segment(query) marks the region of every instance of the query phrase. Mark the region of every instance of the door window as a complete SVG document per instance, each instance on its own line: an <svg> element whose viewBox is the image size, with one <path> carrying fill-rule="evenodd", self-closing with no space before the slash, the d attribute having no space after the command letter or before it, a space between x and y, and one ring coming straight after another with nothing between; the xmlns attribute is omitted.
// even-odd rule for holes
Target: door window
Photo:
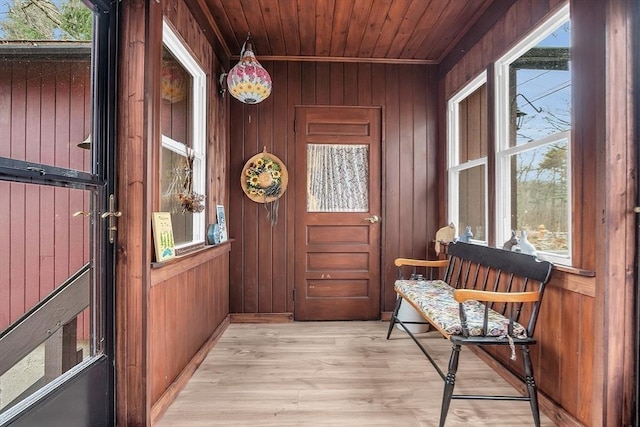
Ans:
<svg viewBox="0 0 640 427"><path fill-rule="evenodd" d="M354 144L307 144L307 212L369 212L369 191L368 187L369 175L369 150L368 145Z"/></svg>
<svg viewBox="0 0 640 427"><path fill-rule="evenodd" d="M2 354L0 358L0 410L8 409L34 390L49 383L81 362L102 352L101 342L95 340L102 335L94 330L93 316L95 308L91 298L92 271L90 267L92 221L90 207L96 203L97 191L0 181L0 217L6 219L0 230L0 252L5 254L0 271L0 326L3 331L0 335Z"/></svg>

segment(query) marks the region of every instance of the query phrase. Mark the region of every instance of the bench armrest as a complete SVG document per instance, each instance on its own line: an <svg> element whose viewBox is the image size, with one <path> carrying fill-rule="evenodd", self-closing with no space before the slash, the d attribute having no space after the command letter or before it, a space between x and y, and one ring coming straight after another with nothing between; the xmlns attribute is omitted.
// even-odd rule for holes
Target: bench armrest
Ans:
<svg viewBox="0 0 640 427"><path fill-rule="evenodd" d="M396 258L394 263L397 268L398 272L398 279L403 279L403 266L406 271L408 265L414 268L412 270L415 275L417 268L425 268L425 273L428 279L435 279L434 274L439 268L443 268L449 266L449 261L445 259L446 260L426 260L403 258ZM413 273L412 276L413 279Z"/></svg>
<svg viewBox="0 0 640 427"><path fill-rule="evenodd" d="M518 302L534 302L540 300L540 292L536 291L526 292L498 292L463 289L456 289L453 293L453 297L457 302L461 303L471 299L474 300L488 302L507 302L511 303Z"/></svg>
<svg viewBox="0 0 640 427"><path fill-rule="evenodd" d="M434 268L445 267L448 265L449 261L447 260L423 260L403 258L396 258L394 262L395 266L399 267L404 266L410 266Z"/></svg>

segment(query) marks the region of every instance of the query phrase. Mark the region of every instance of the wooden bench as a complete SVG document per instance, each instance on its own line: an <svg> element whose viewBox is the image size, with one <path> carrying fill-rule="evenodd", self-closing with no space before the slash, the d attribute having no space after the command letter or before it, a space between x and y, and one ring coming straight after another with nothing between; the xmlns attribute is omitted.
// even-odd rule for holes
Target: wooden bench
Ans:
<svg viewBox="0 0 640 427"><path fill-rule="evenodd" d="M545 286L549 280L553 265L529 255L467 243L456 242L447 245L448 260L433 261L413 260L400 258L395 261L400 275L394 287L398 297L391 319L387 335L388 340L396 324L400 324L432 364L444 382L444 388L439 426L444 426L451 399L510 400L520 400L529 401L535 425L540 425L537 391L529 349L530 345L535 344L534 331ZM526 387L526 396L462 395L453 395L460 351L462 345L487 346L510 346L511 359L516 360L516 347L521 349L524 370L520 376ZM402 303L409 303L429 325L453 343L446 376L421 342L397 314ZM416 268L432 269L437 268L444 270L443 280L431 280L416 276ZM401 272L409 265L413 268L413 279L405 280Z"/></svg>

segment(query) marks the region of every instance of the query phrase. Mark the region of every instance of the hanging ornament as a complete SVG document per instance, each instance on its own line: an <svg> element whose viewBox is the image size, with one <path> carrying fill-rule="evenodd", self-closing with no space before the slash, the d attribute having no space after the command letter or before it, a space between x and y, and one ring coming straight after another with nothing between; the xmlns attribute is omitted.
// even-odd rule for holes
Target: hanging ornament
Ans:
<svg viewBox="0 0 640 427"><path fill-rule="evenodd" d="M257 203L264 203L267 211L267 215L272 227L277 223L279 200L286 190L288 182L288 172L286 167L282 161L276 156L267 152L265 147L263 152L255 155L246 162L241 174L241 187L248 198Z"/></svg>
<svg viewBox="0 0 640 427"><path fill-rule="evenodd" d="M181 101L186 98L188 77L185 70L178 64L173 61L163 60L162 69L161 89L162 99L173 104Z"/></svg>
<svg viewBox="0 0 640 427"><path fill-rule="evenodd" d="M242 48L240 61L230 70L227 76L227 87L229 92L234 97L240 101L247 104L256 104L264 100L270 95L272 87L272 81L270 75L257 60L253 51L249 35Z"/></svg>

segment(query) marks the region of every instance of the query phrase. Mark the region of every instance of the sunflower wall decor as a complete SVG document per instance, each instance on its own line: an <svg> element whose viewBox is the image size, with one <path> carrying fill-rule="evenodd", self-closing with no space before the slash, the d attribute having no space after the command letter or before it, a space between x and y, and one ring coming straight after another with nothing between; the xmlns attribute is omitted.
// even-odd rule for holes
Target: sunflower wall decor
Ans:
<svg viewBox="0 0 640 427"><path fill-rule="evenodd" d="M272 226L277 223L277 219L279 200L286 190L288 182L288 172L286 167L282 161L276 156L267 152L265 147L264 151L253 156L246 163L242 171L241 178L241 187L248 198L257 203L264 203L267 211L267 215Z"/></svg>

